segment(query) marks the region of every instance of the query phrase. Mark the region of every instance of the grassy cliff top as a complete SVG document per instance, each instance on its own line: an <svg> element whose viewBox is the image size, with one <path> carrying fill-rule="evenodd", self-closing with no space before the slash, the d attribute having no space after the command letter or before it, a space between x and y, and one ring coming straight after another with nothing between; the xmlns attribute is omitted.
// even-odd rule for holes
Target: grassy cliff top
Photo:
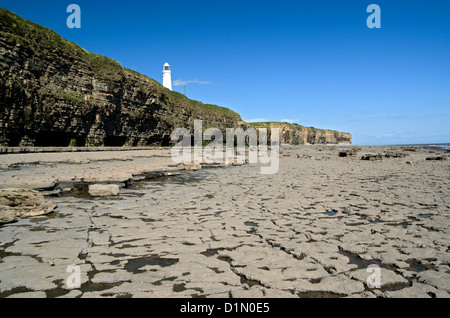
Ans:
<svg viewBox="0 0 450 318"><path fill-rule="evenodd" d="M240 115L230 109L189 99L185 96L179 93L171 91L165 88L158 82L144 75L132 70L122 67L120 63L110 58L89 52L78 45L63 38L54 31L22 18L6 9L0 7L0 31L2 38L17 45L20 45L26 51L31 53L36 51L54 53L67 59L80 60L89 65L96 75L106 79L116 80L122 78L125 73L131 74L145 80L148 84L152 86L163 94L167 95L172 99L184 105L188 105L196 114L204 114L210 116L231 118L232 120L241 121Z"/></svg>

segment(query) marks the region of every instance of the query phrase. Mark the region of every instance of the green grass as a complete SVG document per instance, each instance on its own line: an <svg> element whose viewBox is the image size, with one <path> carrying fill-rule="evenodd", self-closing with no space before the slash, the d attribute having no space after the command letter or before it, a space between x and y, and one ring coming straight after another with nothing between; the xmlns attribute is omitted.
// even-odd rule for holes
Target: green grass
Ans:
<svg viewBox="0 0 450 318"><path fill-rule="evenodd" d="M5 9L0 8L0 23L2 36L16 44L22 45L28 50L56 51L62 53L65 58L78 58L83 60L92 66L94 70L103 70L103 73L109 74L117 72L122 72L122 67L117 61L103 56L88 52L77 44L66 40L60 36L54 31L24 19Z"/></svg>
<svg viewBox="0 0 450 318"><path fill-rule="evenodd" d="M189 99L184 95L180 93L168 90L168 92L174 99L176 105L181 105L185 106L188 105L193 112L194 116L197 115L204 115L208 117L212 116L223 117L227 117L234 120L242 120L239 114L227 108L216 105L202 103L202 102Z"/></svg>
<svg viewBox="0 0 450 318"><path fill-rule="evenodd" d="M83 102L84 100L83 96L80 95L74 92L59 91L58 94L60 97L70 101L77 102Z"/></svg>

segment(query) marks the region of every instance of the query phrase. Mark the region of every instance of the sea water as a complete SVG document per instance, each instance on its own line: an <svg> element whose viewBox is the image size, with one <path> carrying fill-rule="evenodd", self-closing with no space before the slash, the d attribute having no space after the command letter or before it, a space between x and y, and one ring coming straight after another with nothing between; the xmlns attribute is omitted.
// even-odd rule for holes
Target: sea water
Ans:
<svg viewBox="0 0 450 318"><path fill-rule="evenodd" d="M445 150L450 150L450 143L446 143L442 144L433 144L427 145L427 146L439 148Z"/></svg>

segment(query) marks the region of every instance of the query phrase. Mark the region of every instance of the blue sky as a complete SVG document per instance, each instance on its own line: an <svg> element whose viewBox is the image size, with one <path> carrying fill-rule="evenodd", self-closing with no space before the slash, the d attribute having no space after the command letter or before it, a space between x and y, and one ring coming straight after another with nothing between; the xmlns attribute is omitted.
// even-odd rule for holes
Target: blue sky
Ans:
<svg viewBox="0 0 450 318"><path fill-rule="evenodd" d="M0 7L6 8L27 19L52 29L65 38L78 44L89 51L115 59L123 65L162 82L162 68L165 61L171 65L173 81L187 81L187 96L192 99L228 107L238 112L244 120L288 121L320 128L338 130L353 133L355 144L449 143L450 136L450 0L418 1L344 0L336 1L314 0L267 1L263 0L156 1L130 0L126 1L44 0L38 1L0 0ZM73 2L81 7L81 29L68 29L66 7ZM368 4L377 3L381 9L381 29L369 29L365 23L369 15L366 11ZM183 92L183 85L173 87L175 91Z"/></svg>

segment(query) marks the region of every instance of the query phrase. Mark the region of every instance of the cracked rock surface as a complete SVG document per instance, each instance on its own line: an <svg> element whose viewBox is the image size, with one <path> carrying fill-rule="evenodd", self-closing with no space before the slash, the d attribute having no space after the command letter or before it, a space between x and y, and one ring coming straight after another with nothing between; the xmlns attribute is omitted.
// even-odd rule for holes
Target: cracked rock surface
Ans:
<svg viewBox="0 0 450 318"><path fill-rule="evenodd" d="M448 161L426 161L431 149L418 147L409 152L400 147L367 147L298 146L281 148L280 169L276 175L261 175L259 165L233 166L184 172L179 175L138 182L126 188L122 187L118 196L92 197L86 192L74 192L45 198L59 207L52 214L21 219L14 223L0 226L0 297L250 297L449 297L450 289L450 214L450 166ZM98 183L112 176L121 164L124 174L151 169L142 164L148 158L132 156L126 163L102 161L105 166ZM370 162L357 157L339 157L338 152L347 150L370 154L405 152L408 156L390 156ZM378 265L381 287L373 288L368 285L368 265ZM79 288L68 288L68 265L79 265ZM32 166L34 174L47 173L48 165ZM89 163L70 163L74 170L89 168ZM3 184L12 170L1 171ZM55 173L64 168L65 163L55 163ZM171 160L161 156L161 162ZM447 155L433 149L439 155Z"/></svg>

